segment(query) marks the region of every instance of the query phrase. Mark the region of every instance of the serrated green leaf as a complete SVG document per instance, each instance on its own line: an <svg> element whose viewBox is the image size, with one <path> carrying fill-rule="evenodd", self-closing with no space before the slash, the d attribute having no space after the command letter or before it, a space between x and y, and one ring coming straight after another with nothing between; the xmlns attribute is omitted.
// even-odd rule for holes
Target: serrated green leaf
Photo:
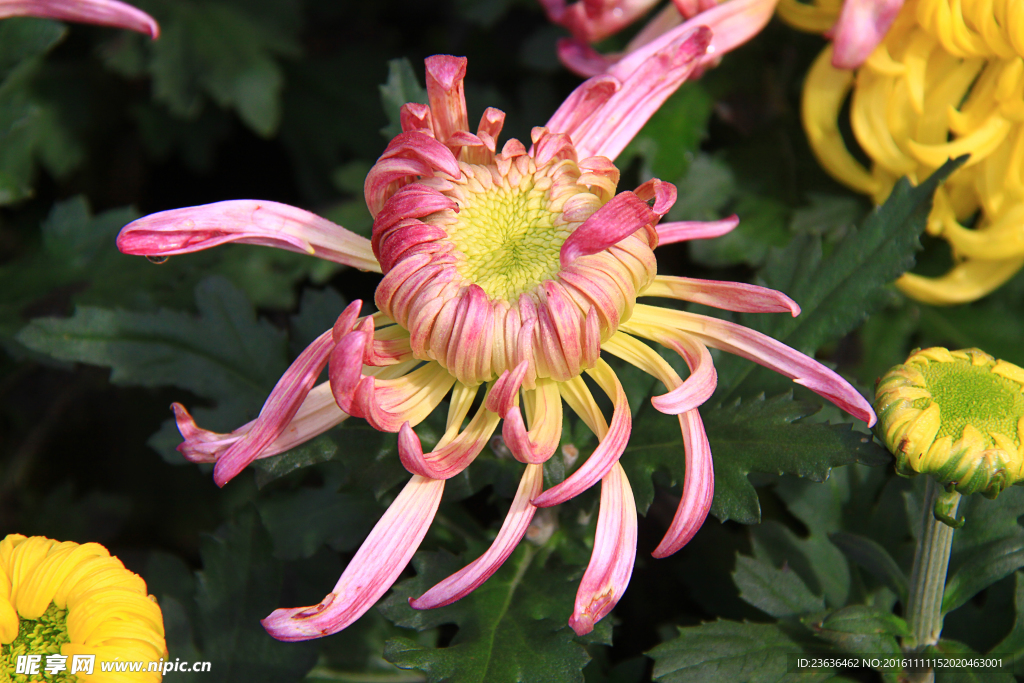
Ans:
<svg viewBox="0 0 1024 683"><path fill-rule="evenodd" d="M833 467L859 462L875 465L889 461L891 456L873 442L870 436L852 430L850 426L799 422L818 410L810 404L793 400L791 395L783 395L767 400L762 397L718 409L702 411L714 458L716 487L712 513L721 520L732 519L745 523L756 523L760 518L760 508L754 488L746 477L751 471L778 474L787 473L817 481L824 481Z"/></svg>
<svg viewBox="0 0 1024 683"><path fill-rule="evenodd" d="M330 544L333 549L341 551L351 550L360 544L369 533L384 511L367 491L349 493L336 491L337 485L328 484L321 488L307 488L279 493L259 502L260 516L273 541L275 557L286 560L309 558L324 544Z"/></svg>
<svg viewBox="0 0 1024 683"><path fill-rule="evenodd" d="M739 555L733 575L734 582L740 591L740 597L748 603L768 614L777 618L799 616L824 610L824 598L812 594L804 581L788 566L777 568L753 558Z"/></svg>
<svg viewBox="0 0 1024 683"><path fill-rule="evenodd" d="M111 383L132 386L176 386L207 398L254 407L260 406L284 369L284 336L265 321L258 321L252 307L243 294L222 278L214 277L203 281L196 289L197 315L164 309L156 313L139 313L80 306L72 318L37 318L17 335L18 340L29 348L62 360L88 363L112 368Z"/></svg>
<svg viewBox="0 0 1024 683"><path fill-rule="evenodd" d="M463 564L447 553L419 553L413 561L419 576L396 586L394 593L380 608L393 623L422 630L447 623L458 624L458 632L446 648L429 648L404 638L389 640L384 657L400 668L424 671L428 681L511 683L522 681L583 681L582 669L590 658L581 642L568 627L566 621L571 612L578 571L544 564L542 552L528 544L521 544L495 574L468 596L448 607L418 612L408 607L407 598L421 593L439 580L459 569ZM605 620L596 632L607 638L611 629Z"/></svg>
<svg viewBox="0 0 1024 683"><path fill-rule="evenodd" d="M426 90L420 86L416 73L408 59L402 58L388 61L389 74L386 83L379 86L382 106L388 118L389 125L381 130L382 135L389 140L401 133L400 118L400 109L402 105L412 102L426 104L427 100Z"/></svg>
<svg viewBox="0 0 1024 683"><path fill-rule="evenodd" d="M299 681L314 664L316 657L314 645L307 643L287 643L274 640L261 626L260 620L276 608L282 577L281 563L272 557L272 543L255 509L250 506L230 521L215 535L204 536L199 544L204 569L197 573L197 631L205 658L210 661L218 679L227 683L245 683Z"/></svg>
<svg viewBox="0 0 1024 683"><path fill-rule="evenodd" d="M888 586L899 598L906 605L908 586L907 578L894 559L882 546L871 539L857 534L838 531L830 534L829 538L843 553L849 560L862 567L884 585Z"/></svg>
<svg viewBox="0 0 1024 683"><path fill-rule="evenodd" d="M804 681L808 683L827 680L833 675L827 671L788 673L788 659L804 650L799 641L780 625L719 621L680 629L678 637L655 648L647 653L655 662L653 675L655 680L665 683L690 683L695 680L704 683L771 683Z"/></svg>
<svg viewBox="0 0 1024 683"><path fill-rule="evenodd" d="M279 56L295 56L300 50L286 27L265 22L257 22L245 10L218 3L201 4L179 0L173 3L163 3L156 13L162 28L161 40L153 42L150 71L154 81L154 96L179 117L194 118L201 112L203 93L222 107L233 109L250 129L266 138L276 132L281 116L280 96L284 83L283 71L275 59Z"/></svg>
<svg viewBox="0 0 1024 683"><path fill-rule="evenodd" d="M801 621L819 637L829 642L847 654L856 655L897 655L902 652L896 636L910 635L910 630L904 620L890 613L866 605L852 605L825 614L806 617Z"/></svg>
<svg viewBox="0 0 1024 683"><path fill-rule="evenodd" d="M778 315L752 314L742 316L742 323L806 353L813 353L824 344L844 335L892 299L887 285L913 266L920 235L931 207L931 198L938 184L963 163L962 159L948 162L918 186L913 187L905 180L898 183L884 204L869 216L859 230L851 230L828 255L823 255L820 238L810 236L797 236L786 249L773 253L762 273L766 285L786 293L799 303L803 312L796 318ZM754 366L729 358L723 363L717 363L720 390L725 397L739 391L750 394L775 384L774 375L766 370L753 376Z"/></svg>

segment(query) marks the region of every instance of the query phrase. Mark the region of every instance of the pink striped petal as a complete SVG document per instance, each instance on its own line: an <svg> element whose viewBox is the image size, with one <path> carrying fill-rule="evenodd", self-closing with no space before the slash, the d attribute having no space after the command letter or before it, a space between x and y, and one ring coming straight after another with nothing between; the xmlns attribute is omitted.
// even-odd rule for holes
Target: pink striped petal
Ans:
<svg viewBox="0 0 1024 683"><path fill-rule="evenodd" d="M575 472L563 481L547 490L532 501L536 507L550 507L566 501L585 491L604 477L616 464L628 441L631 430L631 416L627 397L618 379L610 368L604 361L600 361L593 369L587 371L598 383L613 402L613 415L608 431L585 463Z"/></svg>
<svg viewBox="0 0 1024 683"><path fill-rule="evenodd" d="M458 572L438 583L418 598L408 600L413 609L429 609L444 606L463 598L487 580L507 559L524 536L537 509L529 500L540 492L543 482L543 465L527 465L511 507L494 541L485 553Z"/></svg>
<svg viewBox="0 0 1024 683"><path fill-rule="evenodd" d="M463 81L465 77L468 60L464 57L456 57L448 55L434 55L426 59L426 83L428 99L433 116L434 130L438 140L445 143L458 131L469 131L468 116L465 102ZM453 153L458 154L458 149L452 149Z"/></svg>
<svg viewBox="0 0 1024 683"><path fill-rule="evenodd" d="M621 53L615 53L604 55L599 53L586 43L576 38L561 38L556 43L556 53L562 64L570 71L584 78L594 78L605 74L621 57Z"/></svg>
<svg viewBox="0 0 1024 683"><path fill-rule="evenodd" d="M713 34L706 52L698 60L703 64L709 64L749 40L763 29L773 15L778 0L729 0L692 18L648 43L630 52L607 72L622 80L637 70L643 62L672 44L698 26L706 26Z"/></svg>
<svg viewBox="0 0 1024 683"><path fill-rule="evenodd" d="M660 218L667 214L677 199L677 189L673 184L653 178L638 187L634 192L640 200L650 205L654 213Z"/></svg>
<svg viewBox="0 0 1024 683"><path fill-rule="evenodd" d="M669 276L658 276L655 280L640 296L662 297L688 301L730 311L770 313L775 312L789 312L794 318L800 314L800 306L783 293L771 289L750 284Z"/></svg>
<svg viewBox="0 0 1024 683"><path fill-rule="evenodd" d="M448 479L458 474L471 464L487 444L499 420L498 416L485 409L480 409L464 430L450 442L436 448L430 454L424 454L421 442L409 422L405 422L399 432L398 445L400 459L406 469L412 473L433 479Z"/></svg>
<svg viewBox="0 0 1024 683"><path fill-rule="evenodd" d="M444 481L414 476L387 510L349 563L333 590L320 604L309 607L278 609L261 622L271 636L284 641L301 641L333 634L345 628L365 613L392 585L406 566L425 535L435 515L442 497Z"/></svg>
<svg viewBox="0 0 1024 683"><path fill-rule="evenodd" d="M599 515L592 556L578 590L573 613L569 620L569 625L578 636L592 632L595 623L608 614L619 600L627 588L635 561L637 537L637 514L633 495L628 480L620 465L616 462L603 479Z"/></svg>
<svg viewBox="0 0 1024 683"><path fill-rule="evenodd" d="M568 132L574 141L579 157L602 156L614 160L661 105L690 75L708 48L712 37L710 30L703 26L696 26L686 33L676 34L676 39L658 51L652 52L630 70L620 69L621 62L610 69L610 74L620 80L622 87L605 102L603 106L576 129Z"/></svg>
<svg viewBox="0 0 1024 683"><path fill-rule="evenodd" d="M680 414L688 412L705 403L713 394L717 385L717 373L711 356L706 346L685 333L667 336L656 341L673 349L683 357L691 371L690 376L677 387L663 395L652 397L651 401L654 408L666 414Z"/></svg>
<svg viewBox="0 0 1024 683"><path fill-rule="evenodd" d="M668 330L677 329L696 336L709 346L749 359L787 377L817 393L852 415L872 426L877 421L869 402L842 377L811 358L763 334L737 324L706 316L638 304L634 310L634 318L624 325L641 336L648 336L647 331L631 327L635 321Z"/></svg>
<svg viewBox="0 0 1024 683"><path fill-rule="evenodd" d="M218 459L214 469L214 481L222 487L239 473L284 432L294 417L327 363L334 344L331 331L322 334L308 347L299 356L283 375L271 393L259 416L244 436L229 447Z"/></svg>
<svg viewBox="0 0 1024 683"><path fill-rule="evenodd" d="M617 195L594 213L565 240L560 251L560 263L564 269L580 257L597 253L624 239L638 230L657 221L658 215L634 193L626 191Z"/></svg>
<svg viewBox="0 0 1024 683"><path fill-rule="evenodd" d="M148 256L170 256L198 251L233 242L269 246L311 255L367 271L381 272L368 240L314 214L288 205L265 201L235 200L159 212L136 220L124 227L117 238L117 246L123 253Z"/></svg>
<svg viewBox="0 0 1024 683"><path fill-rule="evenodd" d="M598 42L618 32L635 21L656 4L658 0L581 0L567 7L560 3L547 2L543 3L552 21L566 28L578 39L589 43Z"/></svg>
<svg viewBox="0 0 1024 683"><path fill-rule="evenodd" d="M155 40L159 35L159 26L151 16L132 6L115 0L0 0L0 19L17 16L30 16L82 23L87 23L129 29L148 35Z"/></svg>
<svg viewBox="0 0 1024 683"><path fill-rule="evenodd" d="M530 464L539 464L548 460L557 448L560 441L562 429L562 407L556 384L547 379L543 384L538 383L535 396L535 414L531 416L531 430L527 430L519 407L514 405L502 415L504 421L502 435L506 445L518 461Z"/></svg>
<svg viewBox="0 0 1024 683"><path fill-rule="evenodd" d="M734 215L728 218L716 221L687 221L659 223L656 228L659 239L659 246L679 242L698 239L708 239L718 237L727 234L737 227L739 222L738 216Z"/></svg>
<svg viewBox="0 0 1024 683"><path fill-rule="evenodd" d="M833 49L832 65L839 69L854 69L862 65L874 50L882 41L904 3L904 0L845 0L838 21L832 29Z"/></svg>
<svg viewBox="0 0 1024 683"><path fill-rule="evenodd" d="M255 454L254 459L261 459L282 453L323 433L350 417L338 407L331 392L329 384L325 382L314 388L305 398L291 421L274 441ZM199 428L182 404L174 403L172 407L174 411L178 428L185 441L176 448L190 462L215 462L223 453L252 429L256 422L252 421L227 434L218 433Z"/></svg>
<svg viewBox="0 0 1024 683"><path fill-rule="evenodd" d="M583 121L587 120L596 110L603 106L621 86L618 80L609 76L597 76L586 81L575 89L563 102L545 125L547 129L556 134L567 134L575 140L574 133L579 127Z"/></svg>
<svg viewBox="0 0 1024 683"><path fill-rule="evenodd" d="M664 538L652 554L656 558L666 557L676 552L690 541L702 525L711 507L714 489L714 474L711 450L698 410L692 410L679 416L686 457L686 472L683 488L683 493L674 518Z"/></svg>
<svg viewBox="0 0 1024 683"><path fill-rule="evenodd" d="M402 132L406 132L419 131L432 137L434 136L431 111L428 105L417 103L404 103L400 109L400 123Z"/></svg>
<svg viewBox="0 0 1024 683"><path fill-rule="evenodd" d="M701 13L714 8L717 4L717 0L673 0L673 3L681 16L685 19L689 19Z"/></svg>

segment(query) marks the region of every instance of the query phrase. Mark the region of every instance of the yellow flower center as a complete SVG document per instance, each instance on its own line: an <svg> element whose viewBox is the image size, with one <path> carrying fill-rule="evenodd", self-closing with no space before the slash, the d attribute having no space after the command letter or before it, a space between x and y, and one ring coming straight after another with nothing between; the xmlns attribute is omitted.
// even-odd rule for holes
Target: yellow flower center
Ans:
<svg viewBox="0 0 1024 683"><path fill-rule="evenodd" d="M525 177L518 186L493 187L489 190L462 192L457 222L447 227L449 238L464 257L456 269L468 281L479 285L492 300L515 301L519 295L554 277L559 272L559 250L570 233L565 224L556 225L557 214L549 208L548 190L552 184L549 178Z"/></svg>
<svg viewBox="0 0 1024 683"><path fill-rule="evenodd" d="M18 635L12 643L0 646L0 683L26 683L43 679L57 683L74 683L78 677L69 673L70 667L69 662L65 662L67 669L51 676L45 672L47 655L60 654L61 645L70 642L66 624L67 610L58 608L52 602L43 615L37 620L20 618ZM31 675L15 674L18 657L24 655L42 655L39 665L39 673Z"/></svg>
<svg viewBox="0 0 1024 683"><path fill-rule="evenodd" d="M943 419L935 438L947 436L959 438L965 426L972 425L982 433L999 433L1010 437L1019 447L1020 441L1017 435L1017 423L1024 414L1024 397L1018 384L990 372L987 367L981 367L963 361L957 362L928 364L920 368L932 400L938 405ZM923 398L916 401L914 406L922 409L927 407L929 399Z"/></svg>

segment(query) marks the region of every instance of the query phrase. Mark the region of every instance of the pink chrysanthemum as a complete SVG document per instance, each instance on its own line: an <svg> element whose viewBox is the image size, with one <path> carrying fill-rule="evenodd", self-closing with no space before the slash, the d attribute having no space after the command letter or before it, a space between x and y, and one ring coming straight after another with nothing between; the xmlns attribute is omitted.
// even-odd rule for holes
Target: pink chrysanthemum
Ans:
<svg viewBox="0 0 1024 683"><path fill-rule="evenodd" d="M669 390L652 401L657 410L679 416L687 469L679 511L654 556L673 554L691 538L708 514L713 492L712 456L697 408L711 396L717 381L708 346L746 357L794 379L871 424L875 418L868 403L843 379L813 360L757 332L715 318L637 303L637 297L662 297L692 301L734 311L799 313L799 307L783 294L756 286L658 275L653 251L658 244L717 236L734 228L737 221L658 224L675 200L675 187L655 179L616 195L619 173L612 162L662 102L692 73L709 44L710 30L699 26L639 63L626 62L574 90L545 127L534 128L530 149L515 139L497 147L504 114L488 108L475 132L470 131L463 93L466 59L437 55L426 60L428 105L406 104L401 111L402 130L365 179L365 195L375 222L371 241L302 210L269 202L235 201L157 213L126 226L117 240L122 252L155 256L181 254L229 242L259 243L307 253L385 275L374 295L378 312L363 317L356 301L295 362L276 386L258 419L227 435L199 429L182 406L175 407L185 443L179 448L191 461L215 463L215 481L222 485L255 459L277 454L355 415L379 429L398 433L400 459L413 476L352 559L332 592L317 606L277 610L263 622L269 633L282 640L304 640L340 631L369 609L392 585L421 542L440 503L445 481L471 464L502 420L503 441L526 468L508 516L488 552L411 603L416 608L438 607L460 599L488 578L520 542L537 508L557 505L602 481L600 510L592 558L580 586L570 624L581 635L611 610L627 586L635 558L637 517L631 489L618 460L630 436L631 420L626 394L602 353L621 358L660 379ZM597 436L600 443L586 461L562 483L543 491L542 464L555 452L562 431L563 401ZM432 451L425 453L413 428L449 397L447 430ZM643 338L677 351L691 368L685 381ZM582 378L587 373L610 399L614 409L608 421ZM317 376L329 364L329 382L314 388Z"/></svg>

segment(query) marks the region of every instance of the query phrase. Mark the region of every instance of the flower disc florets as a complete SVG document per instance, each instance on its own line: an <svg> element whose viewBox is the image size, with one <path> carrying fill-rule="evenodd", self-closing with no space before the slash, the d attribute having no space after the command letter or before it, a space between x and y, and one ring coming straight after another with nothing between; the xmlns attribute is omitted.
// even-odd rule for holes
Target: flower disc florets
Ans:
<svg viewBox="0 0 1024 683"><path fill-rule="evenodd" d="M965 495L979 491L990 498L1024 478L1024 369L997 359L975 348L951 352L943 348L931 348L913 353L904 364L892 368L878 383L874 405L879 419L877 432L897 458L897 470L904 475L927 473Z"/></svg>
<svg viewBox="0 0 1024 683"><path fill-rule="evenodd" d="M401 146L424 154L436 153L430 175L419 174L413 183L391 190L376 216L372 243L385 275L374 297L381 312L408 332L413 358L438 361L456 380L470 386L493 380L526 362L523 386L533 387L537 379L569 380L595 365L601 346L631 314L636 298L656 277L654 225L675 197L669 184L651 180L635 192L615 196L619 172L607 158L594 156L579 162L569 137L535 128L531 153L517 140L509 140L498 154L482 142L499 131L502 114L492 109L484 116L473 153L444 159L447 149L425 133L407 133ZM603 224L610 217L629 232L609 235ZM394 159L386 153L377 167L390 172Z"/></svg>

